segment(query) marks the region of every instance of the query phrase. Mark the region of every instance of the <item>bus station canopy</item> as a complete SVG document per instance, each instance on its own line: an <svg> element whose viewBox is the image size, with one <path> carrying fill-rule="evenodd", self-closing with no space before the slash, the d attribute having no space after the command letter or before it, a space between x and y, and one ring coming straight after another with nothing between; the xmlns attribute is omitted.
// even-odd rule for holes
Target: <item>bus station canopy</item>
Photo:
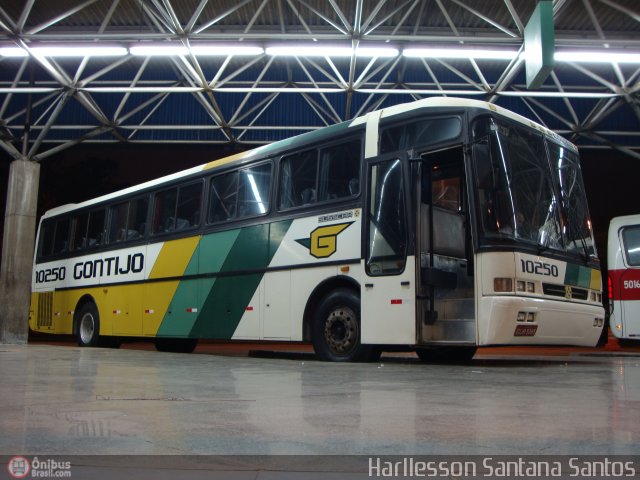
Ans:
<svg viewBox="0 0 640 480"><path fill-rule="evenodd" d="M0 147L11 157L38 161L80 143L192 143L246 145L263 144L344 121L379 108L433 96L456 96L490 101L524 115L560 133L582 148L615 149L640 159L640 102L640 8L635 0L553 0L552 7L555 38L554 68L539 88L527 90L524 41L525 29L537 3L531 0L248 0L4 0L0 6Z"/></svg>

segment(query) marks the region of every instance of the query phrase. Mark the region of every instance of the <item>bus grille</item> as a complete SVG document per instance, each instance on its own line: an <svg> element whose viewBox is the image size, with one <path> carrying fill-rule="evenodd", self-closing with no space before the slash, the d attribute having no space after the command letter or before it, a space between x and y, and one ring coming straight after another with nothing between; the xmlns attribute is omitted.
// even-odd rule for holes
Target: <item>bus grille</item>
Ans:
<svg viewBox="0 0 640 480"><path fill-rule="evenodd" d="M567 290L566 286L562 285L543 283L543 293L546 295L567 298ZM571 287L571 294L570 298L578 300L588 300L588 290L575 287Z"/></svg>
<svg viewBox="0 0 640 480"><path fill-rule="evenodd" d="M46 327L51 328L53 325L53 314L52 310L53 304L53 292L48 292L44 293L40 293L38 296L38 304L37 327Z"/></svg>

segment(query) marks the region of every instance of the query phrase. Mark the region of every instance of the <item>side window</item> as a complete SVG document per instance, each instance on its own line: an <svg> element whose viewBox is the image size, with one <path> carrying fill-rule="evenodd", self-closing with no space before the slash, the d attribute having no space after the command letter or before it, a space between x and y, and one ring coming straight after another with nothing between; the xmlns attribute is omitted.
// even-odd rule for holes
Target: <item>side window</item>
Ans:
<svg viewBox="0 0 640 480"><path fill-rule="evenodd" d="M173 188L162 191L155 194L154 211L152 234L156 234L174 231L175 225L175 215L177 195L177 188Z"/></svg>
<svg viewBox="0 0 640 480"><path fill-rule="evenodd" d="M401 160L395 159L376 164L371 166L370 173L371 188L370 190L368 227L369 231L369 242L366 263L366 268L370 275L391 275L401 273L404 269L406 261L407 239L404 192Z"/></svg>
<svg viewBox="0 0 640 480"><path fill-rule="evenodd" d="M89 213L89 219L87 237L86 248L92 248L97 247L104 244L105 236L105 209L99 209Z"/></svg>
<svg viewBox="0 0 640 480"><path fill-rule="evenodd" d="M280 178L279 209L285 209L354 196L360 192L361 140L350 140L350 141L320 149L314 149L283 157L280 163Z"/></svg>
<svg viewBox="0 0 640 480"><path fill-rule="evenodd" d="M320 159L318 194L318 201L323 201L348 197L353 196L358 194L360 189L359 181L360 171L361 148L359 139L346 143L337 145L321 150Z"/></svg>
<svg viewBox="0 0 640 480"><path fill-rule="evenodd" d="M640 266L640 226L633 226L631 227L625 227L622 231L623 248L625 253L626 259L629 266Z"/></svg>
<svg viewBox="0 0 640 480"><path fill-rule="evenodd" d="M51 255L53 248L55 228L55 223L51 221L46 221L42 223L39 240L39 256L45 257Z"/></svg>
<svg viewBox="0 0 640 480"><path fill-rule="evenodd" d="M147 196L141 198L135 199L130 202L129 212L127 226L126 239L131 240L144 237L146 233L148 209L149 205L149 197Z"/></svg>
<svg viewBox="0 0 640 480"><path fill-rule="evenodd" d="M127 218L129 207L129 202L125 202L109 207L110 215L110 223L108 239L109 243L117 243L126 240L127 236Z"/></svg>
<svg viewBox="0 0 640 480"><path fill-rule="evenodd" d="M316 201L317 152L315 149L285 157L281 160L280 179L280 193L279 208L284 209L296 207L312 203Z"/></svg>
<svg viewBox="0 0 640 480"><path fill-rule="evenodd" d="M69 228L70 222L69 218L65 218L57 221L56 226L53 249L53 255L58 254L66 252L69 250Z"/></svg>
<svg viewBox="0 0 640 480"><path fill-rule="evenodd" d="M183 186L179 188L175 226L176 231L189 229L196 227L200 224L200 220L202 193L202 181L194 184Z"/></svg>
<svg viewBox="0 0 640 480"><path fill-rule="evenodd" d="M410 123L390 127L382 129L380 137L380 153L386 153L409 148L419 145L432 145L457 138L462 132L462 125L460 117L451 117L447 118L429 118L416 120Z"/></svg>
<svg viewBox="0 0 640 480"><path fill-rule="evenodd" d="M153 225L152 234L165 233L189 229L199 225L202 194L202 181L188 185L169 189L156 193L155 198Z"/></svg>
<svg viewBox="0 0 640 480"><path fill-rule="evenodd" d="M71 237L72 243L71 247L73 251L76 251L87 247L87 231L89 215L88 213L84 213L74 217L72 221L72 233Z"/></svg>
<svg viewBox="0 0 640 480"><path fill-rule="evenodd" d="M240 218L254 216L264 214L269 210L270 189L272 165L269 163L258 166L241 170L239 172L238 201L238 215Z"/></svg>
<svg viewBox="0 0 640 480"><path fill-rule="evenodd" d="M209 207L207 222L214 223L226 221L235 218L236 211L238 172L231 172L213 177L210 182Z"/></svg>

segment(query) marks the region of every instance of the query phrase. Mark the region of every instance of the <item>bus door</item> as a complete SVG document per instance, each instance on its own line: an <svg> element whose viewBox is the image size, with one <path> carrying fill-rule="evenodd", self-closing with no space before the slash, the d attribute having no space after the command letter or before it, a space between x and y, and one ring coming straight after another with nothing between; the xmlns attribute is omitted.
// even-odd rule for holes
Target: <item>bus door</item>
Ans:
<svg viewBox="0 0 640 480"><path fill-rule="evenodd" d="M416 212L416 268L418 272L417 304L419 341L426 343L450 343L463 344L476 342L476 331L473 268L473 252L469 228L469 216L464 169L464 156L462 146L420 154L419 161L413 163L417 207Z"/></svg>
<svg viewBox="0 0 640 480"><path fill-rule="evenodd" d="M363 210L363 220L364 276L361 283L361 343L366 344L391 344L412 345L416 343L415 314L415 262L409 251L409 240L407 206L406 160L392 155L370 161L367 174L368 184L367 204Z"/></svg>

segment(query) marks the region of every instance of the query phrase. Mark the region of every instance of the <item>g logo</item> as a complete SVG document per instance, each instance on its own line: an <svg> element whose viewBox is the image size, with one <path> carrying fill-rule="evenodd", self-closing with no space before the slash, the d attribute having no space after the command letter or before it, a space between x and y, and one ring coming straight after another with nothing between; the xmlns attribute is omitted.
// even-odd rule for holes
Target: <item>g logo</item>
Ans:
<svg viewBox="0 0 640 480"><path fill-rule="evenodd" d="M300 244L309 249L310 254L316 258L327 258L334 254L337 250L337 236L354 222L345 223L318 227L312 231L309 238L296 240Z"/></svg>

